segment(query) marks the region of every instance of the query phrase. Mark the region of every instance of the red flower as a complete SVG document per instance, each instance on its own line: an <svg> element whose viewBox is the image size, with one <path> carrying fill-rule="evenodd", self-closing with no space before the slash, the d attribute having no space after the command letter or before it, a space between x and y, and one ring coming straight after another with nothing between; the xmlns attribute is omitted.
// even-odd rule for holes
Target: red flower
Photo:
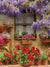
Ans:
<svg viewBox="0 0 50 67"><path fill-rule="evenodd" d="M41 36L40 37L41 39Z"/></svg>
<svg viewBox="0 0 50 67"><path fill-rule="evenodd" d="M27 51L27 54L29 54L29 51Z"/></svg>
<svg viewBox="0 0 50 67"><path fill-rule="evenodd" d="M1 62L3 60L1 57Z"/></svg>
<svg viewBox="0 0 50 67"><path fill-rule="evenodd" d="M33 49L31 50L35 49L34 45L31 49Z"/></svg>
<svg viewBox="0 0 50 67"><path fill-rule="evenodd" d="M6 53L6 56L10 54Z"/></svg>
<svg viewBox="0 0 50 67"><path fill-rule="evenodd" d="M17 45L14 47L19 49L20 47L20 45Z"/></svg>
<svg viewBox="0 0 50 67"><path fill-rule="evenodd" d="M8 57L12 59L12 57L10 56Z"/></svg>
<svg viewBox="0 0 50 67"><path fill-rule="evenodd" d="M14 52L15 55L18 55L16 54L18 53Z"/></svg>
<svg viewBox="0 0 50 67"><path fill-rule="evenodd" d="M14 58L13 62L16 63L16 60Z"/></svg>
<svg viewBox="0 0 50 67"><path fill-rule="evenodd" d="M31 53L36 53L36 51L34 50L32 50Z"/></svg>
<svg viewBox="0 0 50 67"><path fill-rule="evenodd" d="M14 57L13 54L12 57Z"/></svg>
<svg viewBox="0 0 50 67"><path fill-rule="evenodd" d="M2 24L5 26L7 24Z"/></svg>
<svg viewBox="0 0 50 67"><path fill-rule="evenodd" d="M15 49L12 50L15 51Z"/></svg>
<svg viewBox="0 0 50 67"><path fill-rule="evenodd" d="M20 59L20 57L18 57L18 62Z"/></svg>
<svg viewBox="0 0 50 67"><path fill-rule="evenodd" d="M44 39L39 39L42 40Z"/></svg>
<svg viewBox="0 0 50 67"><path fill-rule="evenodd" d="M45 35L45 38L47 38L47 35Z"/></svg>
<svg viewBox="0 0 50 67"><path fill-rule="evenodd" d="M5 55L5 53L2 54Z"/></svg>
<svg viewBox="0 0 50 67"><path fill-rule="evenodd" d="M16 48L16 50L17 50L17 49Z"/></svg>
<svg viewBox="0 0 50 67"><path fill-rule="evenodd" d="M40 52L38 48L35 49L37 50L35 51Z"/></svg>

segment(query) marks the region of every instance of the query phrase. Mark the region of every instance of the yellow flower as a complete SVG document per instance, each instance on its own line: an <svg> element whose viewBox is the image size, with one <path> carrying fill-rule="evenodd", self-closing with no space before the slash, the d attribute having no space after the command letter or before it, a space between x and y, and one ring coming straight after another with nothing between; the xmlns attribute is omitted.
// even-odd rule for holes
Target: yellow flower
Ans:
<svg viewBox="0 0 50 67"><path fill-rule="evenodd" d="M38 1L40 0L36 0L34 1Z"/></svg>
<svg viewBox="0 0 50 67"><path fill-rule="evenodd" d="M5 0L5 5L9 5L8 4Z"/></svg>
<svg viewBox="0 0 50 67"><path fill-rule="evenodd" d="M11 4L8 6L13 7L15 7Z"/></svg>
<svg viewBox="0 0 50 67"><path fill-rule="evenodd" d="M19 10L19 8L17 7L14 8L17 10Z"/></svg>

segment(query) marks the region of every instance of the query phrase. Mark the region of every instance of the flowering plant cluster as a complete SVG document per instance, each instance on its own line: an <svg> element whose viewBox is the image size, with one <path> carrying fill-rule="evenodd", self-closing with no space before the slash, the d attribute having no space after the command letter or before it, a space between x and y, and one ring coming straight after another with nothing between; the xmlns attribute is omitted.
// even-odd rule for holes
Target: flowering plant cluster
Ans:
<svg viewBox="0 0 50 67"><path fill-rule="evenodd" d="M18 54L16 53L17 54L13 53L11 54L9 53L3 53L3 57L2 55L1 60L4 64L5 60L6 60L10 61L8 62L12 64L14 63L17 63L18 58Z"/></svg>
<svg viewBox="0 0 50 67"><path fill-rule="evenodd" d="M10 38L10 35L8 33L4 33L1 35L5 38Z"/></svg>
<svg viewBox="0 0 50 67"><path fill-rule="evenodd" d="M8 27L13 28L14 26L14 24L5 24L4 23L5 27L10 28Z"/></svg>
<svg viewBox="0 0 50 67"><path fill-rule="evenodd" d="M29 62L29 60L32 60L33 61L36 55L36 57L39 57L40 56L40 52L39 49L34 47L34 46L30 49L27 47L20 47L20 45L16 45L15 47L16 48L12 50L16 53L17 52L18 54L19 52L19 58L18 59L21 64ZM14 51L16 50L16 52Z"/></svg>
<svg viewBox="0 0 50 67"><path fill-rule="evenodd" d="M42 40L48 38L50 39L50 34L49 36L46 32L45 34L43 33L41 34L39 34L40 40Z"/></svg>
<svg viewBox="0 0 50 67"><path fill-rule="evenodd" d="M34 11L32 10L37 10L38 8L37 2L39 2L39 6L40 8L43 4L43 0L38 1L40 0L0 0L0 6L1 4L0 11L0 12L5 14L6 13L10 14L11 13L13 15L18 15L19 16L22 11L23 13L24 6L25 8L25 10L27 13L29 8L31 13L32 12ZM46 4L48 4L48 1L46 1ZM38 11L39 11L39 10L38 9Z"/></svg>
<svg viewBox="0 0 50 67"><path fill-rule="evenodd" d="M29 40L34 37L30 34L26 34L25 36L24 34L24 40Z"/></svg>
<svg viewBox="0 0 50 67"><path fill-rule="evenodd" d="M0 33L0 44L3 44L4 42L3 37Z"/></svg>

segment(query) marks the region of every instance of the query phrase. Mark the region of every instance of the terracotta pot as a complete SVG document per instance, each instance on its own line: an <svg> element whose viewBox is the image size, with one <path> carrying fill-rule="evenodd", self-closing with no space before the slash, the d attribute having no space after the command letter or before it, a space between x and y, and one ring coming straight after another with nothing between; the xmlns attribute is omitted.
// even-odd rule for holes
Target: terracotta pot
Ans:
<svg viewBox="0 0 50 67"><path fill-rule="evenodd" d="M49 64L48 63L48 60L46 59L44 60L42 60L42 64L45 65Z"/></svg>
<svg viewBox="0 0 50 67"><path fill-rule="evenodd" d="M9 60L5 60L4 63L6 65L10 64Z"/></svg>
<svg viewBox="0 0 50 67"><path fill-rule="evenodd" d="M6 29L8 30L6 31L11 32L12 28L10 27Z"/></svg>
<svg viewBox="0 0 50 67"><path fill-rule="evenodd" d="M0 61L0 65L2 65L2 61Z"/></svg>
<svg viewBox="0 0 50 67"><path fill-rule="evenodd" d="M5 43L6 43L10 42L11 38L5 38L4 41L5 39Z"/></svg>
<svg viewBox="0 0 50 67"><path fill-rule="evenodd" d="M24 66L27 67L31 65L32 64L32 60L29 60L29 62L21 64Z"/></svg>
<svg viewBox="0 0 50 67"><path fill-rule="evenodd" d="M0 32L2 33L4 29L4 26L0 26Z"/></svg>
<svg viewBox="0 0 50 67"><path fill-rule="evenodd" d="M43 39L42 42L50 42L50 39Z"/></svg>
<svg viewBox="0 0 50 67"><path fill-rule="evenodd" d="M40 63L40 60L34 60L34 63L37 67Z"/></svg>
<svg viewBox="0 0 50 67"><path fill-rule="evenodd" d="M22 38L24 38L24 35L22 35Z"/></svg>
<svg viewBox="0 0 50 67"><path fill-rule="evenodd" d="M28 45L27 44L29 45L32 44L32 40L22 40L22 44Z"/></svg>

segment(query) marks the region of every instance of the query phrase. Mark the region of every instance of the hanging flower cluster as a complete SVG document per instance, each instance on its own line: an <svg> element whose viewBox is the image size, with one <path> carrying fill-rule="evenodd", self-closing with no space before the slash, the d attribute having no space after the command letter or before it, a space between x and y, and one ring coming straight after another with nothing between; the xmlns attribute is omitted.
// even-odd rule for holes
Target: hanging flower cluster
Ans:
<svg viewBox="0 0 50 67"><path fill-rule="evenodd" d="M38 4L39 4L39 7L43 5L43 0L41 0L40 3L39 0L0 0L0 12L5 14L5 13L12 14L12 15L18 15L19 16L20 14L23 11L24 7L26 12L28 12L28 9L30 9L30 12L33 12L33 10L35 10L38 9ZM48 2L46 1L46 4L48 4ZM37 3L39 3L37 4ZM38 11L40 11L38 10Z"/></svg>

